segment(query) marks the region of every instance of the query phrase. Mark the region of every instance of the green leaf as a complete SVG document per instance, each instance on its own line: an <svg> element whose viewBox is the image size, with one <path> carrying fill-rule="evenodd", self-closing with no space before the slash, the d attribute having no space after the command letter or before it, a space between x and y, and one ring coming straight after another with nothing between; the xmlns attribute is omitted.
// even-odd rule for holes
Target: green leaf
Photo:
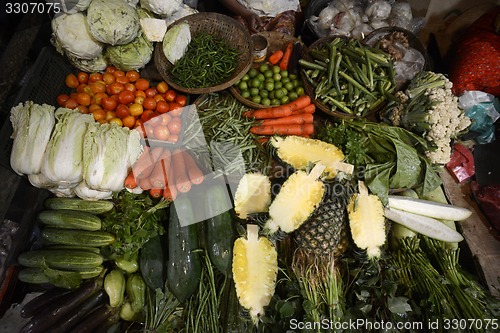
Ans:
<svg viewBox="0 0 500 333"><path fill-rule="evenodd" d="M289 302L284 302L284 303L279 309L280 314L282 319L288 318L293 316L295 312L295 309L293 305Z"/></svg>
<svg viewBox="0 0 500 333"><path fill-rule="evenodd" d="M412 309L411 307L408 303L408 299L405 297L391 297L389 298L388 299L388 306L389 310L393 313L402 314L413 310Z"/></svg>
<svg viewBox="0 0 500 333"><path fill-rule="evenodd" d="M421 162L424 167L423 179L420 183L420 186L417 187L416 190L419 196L423 196L424 197L430 193L442 184L442 181L439 175L428 160L424 158L421 158Z"/></svg>
<svg viewBox="0 0 500 333"><path fill-rule="evenodd" d="M390 161L382 164L371 164L367 165L364 173L365 183L372 193L378 195L381 199L383 203L387 203L387 198L389 191L389 182L390 176L395 166L394 162Z"/></svg>
<svg viewBox="0 0 500 333"><path fill-rule="evenodd" d="M410 188L418 184L421 179L422 172L422 168L420 163L420 159L415 149L402 142L393 141L396 151L396 170L390 180L390 187L393 189L401 189Z"/></svg>
<svg viewBox="0 0 500 333"><path fill-rule="evenodd" d="M54 286L66 289L75 289L81 284L82 280L80 273L76 272L59 270L50 268L43 262L41 266L44 274L48 277L50 284L54 285Z"/></svg>

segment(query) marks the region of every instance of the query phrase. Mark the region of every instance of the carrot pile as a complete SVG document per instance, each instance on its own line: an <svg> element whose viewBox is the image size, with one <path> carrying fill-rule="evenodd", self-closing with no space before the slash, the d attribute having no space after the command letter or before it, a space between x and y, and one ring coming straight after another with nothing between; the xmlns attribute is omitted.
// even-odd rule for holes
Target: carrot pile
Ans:
<svg viewBox="0 0 500 333"><path fill-rule="evenodd" d="M154 147L146 146L143 152L131 169L124 182L124 186L130 190L136 190L149 191L150 196L156 198L163 196L166 200L173 201L179 192L185 193L191 190L192 186L201 184L204 180L204 175L194 158L190 153L180 148L172 149L160 146Z"/></svg>
<svg viewBox="0 0 500 333"><path fill-rule="evenodd" d="M250 132L256 135L263 136L263 141L268 140L267 136L280 135L294 135L308 137L314 133L313 115L316 109L309 96L303 95L289 103L273 107L246 111L242 116L255 119L257 123L255 126L251 127Z"/></svg>

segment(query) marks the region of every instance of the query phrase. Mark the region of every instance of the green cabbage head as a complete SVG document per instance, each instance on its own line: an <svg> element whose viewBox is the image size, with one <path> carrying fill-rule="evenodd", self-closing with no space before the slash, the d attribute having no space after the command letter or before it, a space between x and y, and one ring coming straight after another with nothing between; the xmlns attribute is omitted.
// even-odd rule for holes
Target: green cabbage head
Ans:
<svg viewBox="0 0 500 333"><path fill-rule="evenodd" d="M142 33L130 43L124 45L110 46L106 49L105 55L109 62L120 70L127 71L132 69L137 70L146 66L152 58L153 49L153 45Z"/></svg>

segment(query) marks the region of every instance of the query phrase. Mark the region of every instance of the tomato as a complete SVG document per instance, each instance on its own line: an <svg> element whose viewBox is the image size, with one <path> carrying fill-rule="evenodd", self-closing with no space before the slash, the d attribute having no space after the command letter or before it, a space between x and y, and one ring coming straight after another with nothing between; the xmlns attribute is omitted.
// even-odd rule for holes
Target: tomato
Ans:
<svg viewBox="0 0 500 333"><path fill-rule="evenodd" d="M103 109L99 109L92 112L92 114L93 116L96 121L102 120L106 120L106 111L102 110Z"/></svg>
<svg viewBox="0 0 500 333"><path fill-rule="evenodd" d="M76 91L76 92L81 93L79 92L84 92L86 87L87 87L87 84L83 83L81 83L77 86Z"/></svg>
<svg viewBox="0 0 500 333"><path fill-rule="evenodd" d="M136 122L136 118L134 116L130 115L129 116L122 118L123 126L130 128L132 128L134 127Z"/></svg>
<svg viewBox="0 0 500 333"><path fill-rule="evenodd" d="M128 104L133 102L136 97L135 96L133 92L126 90L122 90L118 95L118 101L123 104Z"/></svg>
<svg viewBox="0 0 500 333"><path fill-rule="evenodd" d="M103 92L104 93L98 93L93 96L93 100L95 104L101 105L102 103L102 99L106 97L108 97L108 95L107 94Z"/></svg>
<svg viewBox="0 0 500 333"><path fill-rule="evenodd" d="M101 119L97 121L98 123L103 124L107 123L109 122L105 119Z"/></svg>
<svg viewBox="0 0 500 333"><path fill-rule="evenodd" d="M182 106L185 106L187 102L187 97L183 95L177 95L176 99L175 97L175 102Z"/></svg>
<svg viewBox="0 0 500 333"><path fill-rule="evenodd" d="M145 123L146 127L155 127L160 125L162 121L162 117L161 117L156 113L154 113L151 118L147 121Z"/></svg>
<svg viewBox="0 0 500 333"><path fill-rule="evenodd" d="M157 88L152 87L145 89L145 93L147 97L153 97L158 94L158 93L156 89Z"/></svg>
<svg viewBox="0 0 500 333"><path fill-rule="evenodd" d="M82 92L77 94L76 99L77 103L84 106L88 107L91 103L91 97L88 93L84 92Z"/></svg>
<svg viewBox="0 0 500 333"><path fill-rule="evenodd" d="M129 83L124 84L124 89L128 91L135 92L137 90L134 84L129 82Z"/></svg>
<svg viewBox="0 0 500 333"><path fill-rule="evenodd" d="M77 78L80 83L84 83L87 84L89 79L89 74L85 72L81 71L77 74Z"/></svg>
<svg viewBox="0 0 500 333"><path fill-rule="evenodd" d="M177 134L173 134L171 133L167 139L166 141L174 143L178 143L177 142L179 138L179 135Z"/></svg>
<svg viewBox="0 0 500 333"><path fill-rule="evenodd" d="M147 80L143 78L140 78L136 80L135 85L138 90L140 90L144 91L150 87L150 82Z"/></svg>
<svg viewBox="0 0 500 333"><path fill-rule="evenodd" d="M105 70L106 73L113 73L118 69L114 66L110 65L111 66L108 66Z"/></svg>
<svg viewBox="0 0 500 333"><path fill-rule="evenodd" d="M141 121L144 123L151 119L151 118L155 116L155 112L151 110L145 110L140 116Z"/></svg>
<svg viewBox="0 0 500 333"><path fill-rule="evenodd" d="M77 88L80 83L76 75L72 73L71 73L67 75L65 79L65 84L70 88Z"/></svg>
<svg viewBox="0 0 500 333"><path fill-rule="evenodd" d="M80 113L84 114L88 114L89 112L89 110L87 106L82 105L78 105L76 109L77 109L81 112Z"/></svg>
<svg viewBox="0 0 500 333"><path fill-rule="evenodd" d="M140 96L145 98L147 97L144 91L140 90L136 90L135 89L134 94L136 97Z"/></svg>
<svg viewBox="0 0 500 333"><path fill-rule="evenodd" d="M182 125L181 120L180 118L176 117L175 117L171 119L171 120L167 125L167 126L169 130L172 134L180 134Z"/></svg>
<svg viewBox="0 0 500 333"><path fill-rule="evenodd" d="M115 82L117 82L123 84L123 85L129 83L129 79L125 76L118 76L117 78L116 76Z"/></svg>
<svg viewBox="0 0 500 333"><path fill-rule="evenodd" d="M165 100L169 102L174 102L177 95L175 91L173 90L168 90L165 94Z"/></svg>
<svg viewBox="0 0 500 333"><path fill-rule="evenodd" d="M167 127L165 126L159 125L154 128L154 135L155 139L161 140L164 141L169 137L170 133Z"/></svg>
<svg viewBox="0 0 500 333"><path fill-rule="evenodd" d="M134 103L129 106L129 108L130 114L135 117L136 117L140 116L143 112L144 110L142 105L140 104Z"/></svg>
<svg viewBox="0 0 500 333"><path fill-rule="evenodd" d="M105 119L109 121L110 120L114 118L117 118L117 115L115 111L106 111L106 117Z"/></svg>
<svg viewBox="0 0 500 333"><path fill-rule="evenodd" d="M106 90L109 95L117 95L124 90L124 88L123 84L116 82L114 82L107 86Z"/></svg>
<svg viewBox="0 0 500 333"><path fill-rule="evenodd" d="M89 113L91 113L96 110L98 109L102 109L102 107L100 105L96 104L92 104L87 108L89 109Z"/></svg>
<svg viewBox="0 0 500 333"><path fill-rule="evenodd" d="M95 73L91 73L89 76L88 82L90 83L99 82L97 81L102 81L102 74L97 72L93 72Z"/></svg>
<svg viewBox="0 0 500 333"><path fill-rule="evenodd" d="M169 106L167 102L165 101L161 101L156 102L156 111L160 113L165 113L169 111Z"/></svg>
<svg viewBox="0 0 500 333"><path fill-rule="evenodd" d="M166 126L170 121L172 118L170 114L169 113L165 113L161 115L162 120L161 123L162 126Z"/></svg>
<svg viewBox="0 0 500 333"><path fill-rule="evenodd" d="M130 115L130 111L128 107L127 106L123 104L119 104L116 109L116 116L119 118L124 118Z"/></svg>
<svg viewBox="0 0 500 333"><path fill-rule="evenodd" d="M155 110L156 106L156 103L154 99L150 97L148 97L144 99L143 104L142 104L145 109L154 110Z"/></svg>
<svg viewBox="0 0 500 333"><path fill-rule="evenodd" d="M126 72L126 76L129 80L129 82L135 82L140 78L140 74L135 70L130 70Z"/></svg>
<svg viewBox="0 0 500 333"><path fill-rule="evenodd" d="M156 89L159 93L163 94L167 92L169 89L168 83L164 81L162 81L157 84Z"/></svg>
<svg viewBox="0 0 500 333"><path fill-rule="evenodd" d="M89 85L92 92L93 93L95 94L101 92L105 92L106 90L106 86L103 82L97 81L99 82L94 82Z"/></svg>
<svg viewBox="0 0 500 333"><path fill-rule="evenodd" d="M127 74L123 71L118 69L114 71L113 74L115 77L116 78L121 76L125 76Z"/></svg>
<svg viewBox="0 0 500 333"><path fill-rule="evenodd" d="M110 120L107 122L116 124L121 127L123 126L123 123L121 119L119 118L114 118Z"/></svg>
<svg viewBox="0 0 500 333"><path fill-rule="evenodd" d="M170 108L169 114L170 112L172 116L177 116L177 117L181 115L183 110L182 106L180 104L173 102L174 103L169 103L169 110Z"/></svg>
<svg viewBox="0 0 500 333"><path fill-rule="evenodd" d="M146 98L142 96L137 96L136 98L135 96L134 103L136 103L142 105L143 105L144 101Z"/></svg>
<svg viewBox="0 0 500 333"><path fill-rule="evenodd" d="M165 101L164 97L160 94L158 94L154 96L153 99L157 102L161 101Z"/></svg>
<svg viewBox="0 0 500 333"><path fill-rule="evenodd" d="M110 73L107 72L102 75L103 79L103 82L107 85L109 85L115 82L115 77Z"/></svg>
<svg viewBox="0 0 500 333"><path fill-rule="evenodd" d="M73 98L71 98L67 100L64 105L65 108L74 109L78 106L78 105L77 101Z"/></svg>
<svg viewBox="0 0 500 333"><path fill-rule="evenodd" d="M57 102L58 106L63 107L65 105L66 101L70 99L70 96L66 94L59 94L57 97Z"/></svg>
<svg viewBox="0 0 500 333"><path fill-rule="evenodd" d="M118 103L116 99L109 97L104 97L103 99L102 97L101 103L104 110L110 111L114 111L117 107Z"/></svg>

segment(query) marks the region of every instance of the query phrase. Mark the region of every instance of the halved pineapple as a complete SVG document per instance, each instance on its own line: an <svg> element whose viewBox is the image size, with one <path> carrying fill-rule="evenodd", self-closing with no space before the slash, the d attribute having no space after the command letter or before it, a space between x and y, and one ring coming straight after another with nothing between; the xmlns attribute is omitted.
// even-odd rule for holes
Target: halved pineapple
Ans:
<svg viewBox="0 0 500 333"><path fill-rule="evenodd" d="M353 240L356 245L361 249L365 249L369 258L375 258L380 256L381 252L380 248L382 247L386 239L385 225L384 208L382 203L378 196L368 193L368 190L363 181L358 181L359 187L358 192L351 197L348 207L349 223Z"/></svg>
<svg viewBox="0 0 500 333"><path fill-rule="evenodd" d="M278 157L284 162L299 170L305 170L310 163L320 163L326 166L326 172L328 172L328 178L334 178L339 170L347 174L352 174L354 166L343 162L345 157L342 151L334 145L319 140L296 136L287 136L285 137L275 137L270 140L271 144L276 148Z"/></svg>
<svg viewBox="0 0 500 333"><path fill-rule="evenodd" d="M271 242L263 236L259 237L259 228L257 225L247 224L247 236L238 238L234 243L232 269L236 291L240 304L249 311L254 324L257 324L260 316L264 314L264 307L268 305L275 291L278 268L277 251Z"/></svg>
<svg viewBox="0 0 500 333"><path fill-rule="evenodd" d="M299 228L307 219L321 202L323 198L325 190L324 183L318 179L324 171L325 166L321 164L316 164L309 174L304 171L299 170L294 173L285 181L277 195L269 207L269 219L266 223L265 227L269 233L275 233L279 229L286 233L290 233Z"/></svg>
<svg viewBox="0 0 500 333"><path fill-rule="evenodd" d="M271 201L271 183L268 177L259 173L247 173L240 179L234 198L234 206L235 212L240 218L245 219L247 218L248 214L254 213L267 212Z"/></svg>

